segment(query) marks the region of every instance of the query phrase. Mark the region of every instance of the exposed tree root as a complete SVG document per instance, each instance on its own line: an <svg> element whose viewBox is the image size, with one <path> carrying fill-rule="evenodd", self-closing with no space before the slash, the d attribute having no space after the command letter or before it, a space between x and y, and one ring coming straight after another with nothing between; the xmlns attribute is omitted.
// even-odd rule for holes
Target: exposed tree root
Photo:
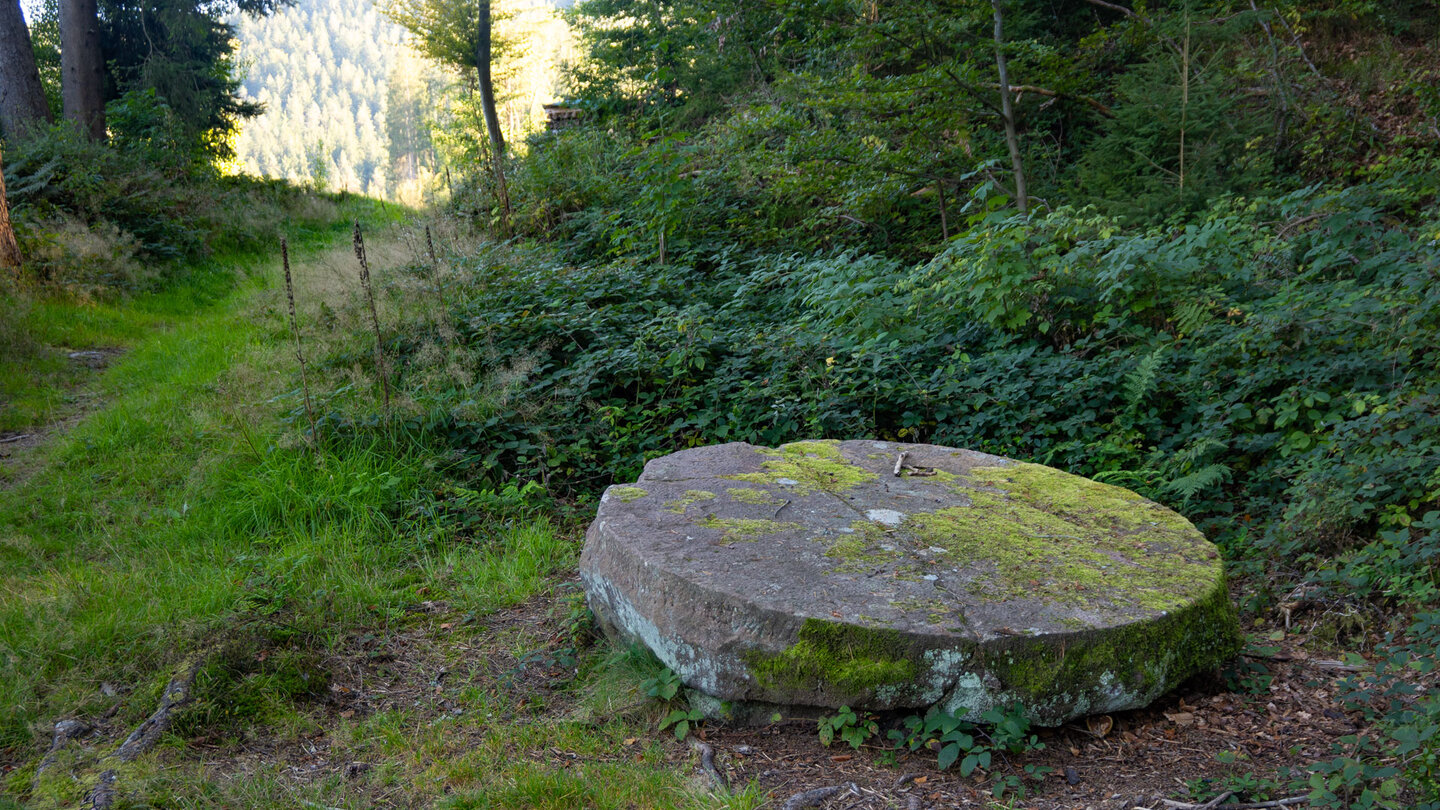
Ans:
<svg viewBox="0 0 1440 810"><path fill-rule="evenodd" d="M697 741L693 746L700 754L702 768L722 792L728 794L730 790L730 785L727 778L716 767L714 749L706 743Z"/></svg>
<svg viewBox="0 0 1440 810"><path fill-rule="evenodd" d="M853 782L842 785L823 787L805 791L792 795L783 806L783 810L799 810L817 806L831 797L846 791L858 794L858 788Z"/></svg>
<svg viewBox="0 0 1440 810"><path fill-rule="evenodd" d="M115 761L126 763L133 761L151 748L171 725L175 713L194 700L193 686L199 672L214 653L214 649L190 660L181 672L170 680L162 694L160 705L149 717L133 730L116 750L100 759L100 763ZM109 810L116 800L118 775L114 768L108 768L101 772L83 800L83 806L97 810ZM88 732L91 727L77 720L63 720L56 723L54 740L49 751L37 770L37 776L54 763L59 752L72 740Z"/></svg>
<svg viewBox="0 0 1440 810"><path fill-rule="evenodd" d="M37 768L36 774L38 775L54 764L59 753L70 741L87 733L91 730L91 726L81 721L73 719L59 720L55 725L54 735L51 746Z"/></svg>
<svg viewBox="0 0 1440 810"><path fill-rule="evenodd" d="M113 769L101 773L95 785L87 794L82 805L95 810L108 810L113 805L115 797L115 783L118 777Z"/></svg>
<svg viewBox="0 0 1440 810"><path fill-rule="evenodd" d="M171 724L175 711L191 703L194 699L193 686L199 671L209 656L194 659L181 675L172 678L163 692L160 707L132 732L113 755L122 762L130 762L151 748Z"/></svg>

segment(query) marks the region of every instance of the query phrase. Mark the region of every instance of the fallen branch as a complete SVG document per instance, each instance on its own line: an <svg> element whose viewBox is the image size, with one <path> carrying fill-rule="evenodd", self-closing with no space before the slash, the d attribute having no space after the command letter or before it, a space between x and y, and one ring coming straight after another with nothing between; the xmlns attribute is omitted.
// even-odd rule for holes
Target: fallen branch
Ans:
<svg viewBox="0 0 1440 810"><path fill-rule="evenodd" d="M900 477L904 461L908 453L906 452L902 452L898 454L894 467L894 477Z"/></svg>
<svg viewBox="0 0 1440 810"><path fill-rule="evenodd" d="M694 747L700 754L700 763L702 768L722 792L730 793L730 785L727 778L716 768L714 748L703 742L696 742Z"/></svg>
<svg viewBox="0 0 1440 810"><path fill-rule="evenodd" d="M798 810L817 806L826 800L844 791L859 794L858 789L854 783L846 783L848 784L811 789L792 795L783 806L782 810Z"/></svg>

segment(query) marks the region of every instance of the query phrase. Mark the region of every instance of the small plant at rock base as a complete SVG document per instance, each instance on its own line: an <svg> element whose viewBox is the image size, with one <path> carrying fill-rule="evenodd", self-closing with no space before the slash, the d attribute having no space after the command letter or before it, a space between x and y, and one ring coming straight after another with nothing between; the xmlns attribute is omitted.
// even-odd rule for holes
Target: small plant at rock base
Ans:
<svg viewBox="0 0 1440 810"><path fill-rule="evenodd" d="M937 753L937 767L944 771L959 761L961 775L967 777L979 769L990 769L996 752L1019 753L1042 750L1044 746L1035 735L1031 734L1029 722L1016 706L1005 709L993 708L980 715L980 722L991 725L988 733L981 725L967 721L963 717L944 710L933 705L924 716L911 716L904 721L905 731L891 730L889 739L914 751L925 747ZM1038 766L1027 766L1027 775L1036 775L1030 771ZM997 797L1005 791L997 783Z"/></svg>
<svg viewBox="0 0 1440 810"><path fill-rule="evenodd" d="M819 737L821 744L828 747L837 737L848 744L857 751L865 741L879 734L878 725L869 713L857 714L847 706L842 706L836 715L823 717L818 721Z"/></svg>
<svg viewBox="0 0 1440 810"><path fill-rule="evenodd" d="M676 700L684 683L678 674L666 667L655 676L642 682L641 688L648 697L669 704ZM702 722L705 718L703 711L696 708L679 707L671 710L662 718L658 725L660 731L672 727L678 740L685 739L692 727Z"/></svg>
<svg viewBox="0 0 1440 810"><path fill-rule="evenodd" d="M659 727L662 730L673 726L674 732L677 740L684 740L693 725L697 725L704 720L704 713L699 709L687 709L681 708L670 711L660 722Z"/></svg>
<svg viewBox="0 0 1440 810"><path fill-rule="evenodd" d="M675 698L683 684L679 676L667 666L654 677L641 682L641 688L647 696L667 703Z"/></svg>

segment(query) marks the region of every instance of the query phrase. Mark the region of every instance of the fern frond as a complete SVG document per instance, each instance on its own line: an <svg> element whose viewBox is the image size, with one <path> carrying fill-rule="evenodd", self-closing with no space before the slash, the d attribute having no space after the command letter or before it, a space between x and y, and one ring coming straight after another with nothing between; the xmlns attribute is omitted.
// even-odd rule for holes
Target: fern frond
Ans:
<svg viewBox="0 0 1440 810"><path fill-rule="evenodd" d="M1148 355L1142 358L1136 368L1126 377L1123 391L1128 411L1134 411L1153 392L1164 349L1162 345Z"/></svg>
<svg viewBox="0 0 1440 810"><path fill-rule="evenodd" d="M1233 471L1226 465L1215 463L1200 468L1180 478L1168 482L1163 488L1164 492L1177 496L1186 504L1197 495L1229 480Z"/></svg>
<svg viewBox="0 0 1440 810"><path fill-rule="evenodd" d="M1190 335L1196 332L1212 319L1211 308L1208 303L1199 301L1185 301L1176 305L1172 314L1172 320L1178 335Z"/></svg>

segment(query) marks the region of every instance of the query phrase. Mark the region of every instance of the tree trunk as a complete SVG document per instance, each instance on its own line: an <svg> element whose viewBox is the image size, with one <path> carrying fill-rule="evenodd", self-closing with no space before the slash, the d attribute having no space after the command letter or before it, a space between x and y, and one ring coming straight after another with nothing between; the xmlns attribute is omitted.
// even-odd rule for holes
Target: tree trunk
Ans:
<svg viewBox="0 0 1440 810"><path fill-rule="evenodd" d="M97 6L97 0L60 0L62 82L62 97L64 116L74 122L79 130L95 141L103 141L106 136L106 128L103 93L103 62L100 43Z"/></svg>
<svg viewBox="0 0 1440 810"><path fill-rule="evenodd" d="M502 229L508 236L511 220L511 209L504 169L505 145L497 112L491 70L491 49L492 33L490 0L481 0L479 5L476 67L482 107L491 146L492 165L497 186L497 192L503 212Z"/></svg>
<svg viewBox="0 0 1440 810"><path fill-rule="evenodd" d="M18 0L0 0L0 133L13 140L26 137L37 125L51 121L51 114L40 79L28 30Z"/></svg>
<svg viewBox="0 0 1440 810"><path fill-rule="evenodd" d="M3 155L0 155L0 268L8 268L18 271L22 265L21 256L10 219L3 172Z"/></svg>
<svg viewBox="0 0 1440 810"><path fill-rule="evenodd" d="M1028 200L1022 156L1020 150L1017 128L1012 104L1006 57L1004 51L1002 0L991 0L994 20L994 38L1000 87L1002 114L1007 144L1011 159L1015 181L1016 196L1018 210L1023 214L1028 212Z"/></svg>

